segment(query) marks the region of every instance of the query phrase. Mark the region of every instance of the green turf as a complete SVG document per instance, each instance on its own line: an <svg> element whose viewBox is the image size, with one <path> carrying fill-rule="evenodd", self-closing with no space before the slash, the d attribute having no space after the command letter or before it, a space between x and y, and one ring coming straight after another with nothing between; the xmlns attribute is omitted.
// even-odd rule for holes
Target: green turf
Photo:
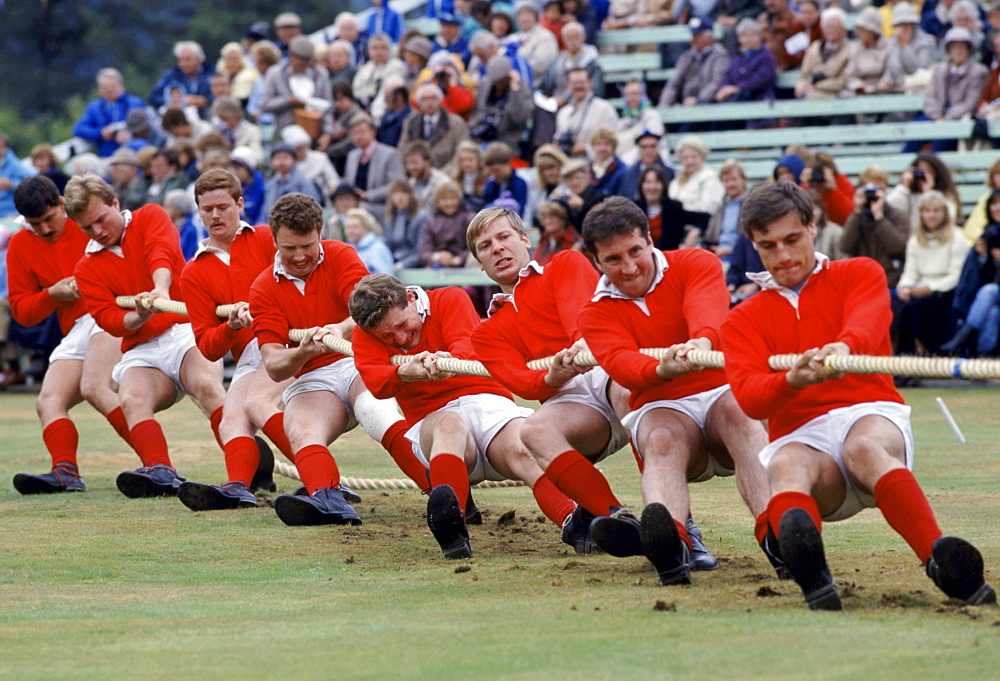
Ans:
<svg viewBox="0 0 1000 681"><path fill-rule="evenodd" d="M193 514L173 499L127 500L114 489L114 475L138 463L89 407L73 412L81 433L81 462L88 493L22 499L8 482L17 471L41 472L46 466L30 394L0 396L0 679L227 679L231 678L360 679L863 679L890 672L893 679L997 679L1000 667L1000 608L965 608L945 600L924 575L906 546L873 510L823 529L829 560L844 597L844 613L811 613L793 583L777 581L753 541L749 515L740 505L732 479L692 486L693 505L707 541L724 566L714 573L696 573L693 587L660 588L645 560L573 555L541 517L526 489L483 490L475 493L487 522L472 529L474 560L444 562L423 521L424 498L411 491L366 491L357 507L366 524L358 528L286 528L269 509ZM995 585L1000 558L1000 420L993 390L908 391L914 413L918 473L945 531L967 536L982 549ZM175 461L189 479L221 483L224 466L204 420L188 401L161 415ZM344 475L401 478L383 451L357 431L333 446ZM621 453L601 465L625 502L640 505L632 456ZM958 445L932 400L942 393L970 442ZM501 526L496 521L508 509L517 512L513 523ZM283 492L298 484L279 478Z"/></svg>

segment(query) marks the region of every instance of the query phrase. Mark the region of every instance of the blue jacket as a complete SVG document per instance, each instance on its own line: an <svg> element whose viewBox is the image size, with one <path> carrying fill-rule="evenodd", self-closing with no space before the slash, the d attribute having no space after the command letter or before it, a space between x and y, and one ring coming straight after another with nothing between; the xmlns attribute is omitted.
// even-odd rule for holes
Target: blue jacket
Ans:
<svg viewBox="0 0 1000 681"><path fill-rule="evenodd" d="M431 0L425 4L425 16L429 18L438 18L441 13L454 13L454 5L453 0Z"/></svg>
<svg viewBox="0 0 1000 681"><path fill-rule="evenodd" d="M140 97L123 92L121 96L113 102L109 103L103 98L98 98L88 103L83 114L73 129L73 135L97 144L97 154L102 157L110 156L118 149L119 145L115 139L104 140L101 135L102 130L108 125L115 123L120 123L124 125L128 112L134 109L145 109L145 104Z"/></svg>
<svg viewBox="0 0 1000 681"><path fill-rule="evenodd" d="M398 213L395 220L386 222L384 229L386 245L390 248L395 262L399 264L401 268L414 268L419 266L420 262L419 247L426 213L418 211L415 215L411 216L406 213Z"/></svg>
<svg viewBox="0 0 1000 681"><path fill-rule="evenodd" d="M749 52L740 52L732 58L729 68L722 81L722 85L732 85L738 87L739 91L731 97L729 101L772 101L775 97L775 91L777 68L775 57L765 46Z"/></svg>
<svg viewBox="0 0 1000 681"><path fill-rule="evenodd" d="M357 244L353 244L358 252L359 257L371 274L393 274L393 260L391 251L382 239L370 231L362 237Z"/></svg>
<svg viewBox="0 0 1000 681"><path fill-rule="evenodd" d="M0 176L9 179L12 184L12 189L0 191L0 217L13 216L18 214L13 201L14 190L21 181L37 174L19 160L12 150L8 149L0 164Z"/></svg>
<svg viewBox="0 0 1000 681"><path fill-rule="evenodd" d="M726 284L738 287L744 284L751 283L746 274L750 272L761 272L766 269L752 243L745 234L741 233L738 236L729 260L729 267L726 274Z"/></svg>
<svg viewBox="0 0 1000 681"><path fill-rule="evenodd" d="M413 112L408 103L403 110L395 112L388 112L384 113L376 134L376 140L381 143L393 147L398 147L401 137L405 120Z"/></svg>
<svg viewBox="0 0 1000 681"><path fill-rule="evenodd" d="M185 261L188 261L196 254L200 241L206 237L195 221L195 215L191 214L184 222L179 231L180 245Z"/></svg>
<svg viewBox="0 0 1000 681"><path fill-rule="evenodd" d="M402 23L400 15L392 9L384 2L383 7L379 8L373 7L366 26L365 32L369 37L379 33L383 33L389 36L394 44L399 42L402 32Z"/></svg>
<svg viewBox="0 0 1000 681"><path fill-rule="evenodd" d="M269 216L265 213L261 221L264 200L265 188L265 181L263 172L254 170L252 179L250 183L242 185L242 189L244 197L244 210L241 218L249 224L252 225L266 224Z"/></svg>
<svg viewBox="0 0 1000 681"><path fill-rule="evenodd" d="M157 109L165 103L169 88L179 86L185 94L205 96L208 105L212 105L213 98L210 85L211 78L215 71L214 66L205 61L200 67L198 72L193 78L189 78L176 66L166 71L152 88L149 98L149 103Z"/></svg>
<svg viewBox="0 0 1000 681"><path fill-rule="evenodd" d="M269 216L270 210L279 198L290 193L300 192L315 199L320 205L324 204L324 199L318 187L314 181L304 175L297 165L284 179L276 175L266 182L264 200L261 211L264 216Z"/></svg>
<svg viewBox="0 0 1000 681"><path fill-rule="evenodd" d="M634 201L639 200L639 194L642 171L641 161L637 161L636 163L626 169L620 182L619 187L619 195ZM658 157L656 162L665 172L669 183L675 176L675 171Z"/></svg>
<svg viewBox="0 0 1000 681"><path fill-rule="evenodd" d="M622 184L629 169L624 164L619 157L614 156L613 160L605 173L600 179L597 179L591 174L591 185L588 189L587 193L588 197L594 197L595 204L611 196L622 195Z"/></svg>
<svg viewBox="0 0 1000 681"><path fill-rule="evenodd" d="M501 185L495 181L492 177L488 180L485 186L483 199L485 205L489 205L501 197L507 198L511 198L518 203L517 213L522 216L527 203L528 195L527 183L514 171L511 177L505 185Z"/></svg>

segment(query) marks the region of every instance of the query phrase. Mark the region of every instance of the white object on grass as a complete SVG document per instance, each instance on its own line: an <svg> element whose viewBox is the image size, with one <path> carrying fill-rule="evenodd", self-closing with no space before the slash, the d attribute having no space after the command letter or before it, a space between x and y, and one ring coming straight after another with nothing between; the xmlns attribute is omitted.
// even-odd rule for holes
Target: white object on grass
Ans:
<svg viewBox="0 0 1000 681"><path fill-rule="evenodd" d="M936 401L947 422L960 443L966 443L966 439L943 400L941 397L936 397Z"/></svg>

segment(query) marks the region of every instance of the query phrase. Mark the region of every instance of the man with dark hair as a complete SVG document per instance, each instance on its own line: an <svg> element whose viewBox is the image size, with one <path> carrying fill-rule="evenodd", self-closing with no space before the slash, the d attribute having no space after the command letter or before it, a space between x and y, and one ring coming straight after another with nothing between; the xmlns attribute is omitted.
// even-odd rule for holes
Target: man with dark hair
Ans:
<svg viewBox="0 0 1000 681"><path fill-rule="evenodd" d="M385 111L378 126L376 138L378 142L393 147L398 146L401 137L404 121L412 111L409 104L409 92L402 79L398 79L395 86L391 87L387 84L383 85L385 105Z"/></svg>
<svg viewBox="0 0 1000 681"><path fill-rule="evenodd" d="M379 274L363 278L350 298L351 313L359 327L352 338L356 365L367 386L376 397L396 397L411 428L407 432L416 456L428 467L432 490L428 502L428 524L447 559L471 557L466 520L470 485L486 479L518 479L530 486L542 512L560 528L571 520L575 505L550 483L521 442L519 429L532 410L516 406L512 394L493 379L447 373L436 366L440 357L472 358L469 335L480 319L465 291L451 286L426 292L418 287L406 287L391 275ZM410 355L408 361L398 367L391 362L393 354Z"/></svg>
<svg viewBox="0 0 1000 681"><path fill-rule="evenodd" d="M167 193L174 189L185 189L191 181L182 170L177 152L170 149L156 151L150 161L150 182L146 191L145 203L163 205Z"/></svg>
<svg viewBox="0 0 1000 681"><path fill-rule="evenodd" d="M564 527L564 541L574 545L578 553L589 553L594 545L586 528L595 517L607 516L621 505L602 473L593 465L625 446L629 436L618 415L627 411L625 391L599 367L587 368L574 364L576 354L588 350L577 323L579 314L597 286L598 276L584 255L573 250L557 253L545 267L530 260L530 243L519 215L506 208L488 208L481 211L469 225L467 236L468 247L487 275L501 287L503 306L473 331L471 339L477 356L500 383L523 399L540 400L543 405L529 417L522 428L521 438L555 487L579 504L572 523ZM527 361L552 354L555 359L550 369L529 369ZM703 564L708 570L718 566L713 557L704 549Z"/></svg>
<svg viewBox="0 0 1000 681"><path fill-rule="evenodd" d="M708 351L719 345L718 331L729 309L729 296L717 257L700 248L661 252L653 246L645 213L625 197L610 197L589 212L583 223L584 244L603 274L592 299L581 310L579 324L584 338L598 362L616 382L630 391L629 405L632 410L623 420L643 466L642 489L645 506L641 522L625 509L617 509L609 517L596 519L591 527L595 540L616 556L643 554L654 564L663 585L691 583L688 565L691 543L684 522L689 512L688 483L736 473L739 492L755 518L763 518L767 497L766 477L755 455L766 443L763 428L740 412L721 369L704 369L688 361L690 350ZM638 352L642 347L668 347L660 360Z"/></svg>
<svg viewBox="0 0 1000 681"><path fill-rule="evenodd" d="M385 205L388 199L390 186L393 181L403 179L405 175L402 158L397 150L376 140L376 127L373 120L367 115L359 115L352 120L350 126L350 136L355 148L348 153L345 171L343 178L352 185L364 202L364 207L381 220L385 214Z"/></svg>
<svg viewBox="0 0 1000 681"><path fill-rule="evenodd" d="M251 327L259 345L263 364L270 378L278 383L293 379L283 395L285 429L296 466L309 496L279 494L273 505L278 516L286 525L361 524L361 519L344 497L359 500L340 484L340 473L328 447L339 435L360 424L373 439L383 444L400 467L422 489L427 486L424 466L413 457L412 449L405 437L405 424L391 401L375 399L362 383L351 358L330 349L321 340L328 334L348 341L355 326L349 315L349 297L358 282L368 273L353 246L338 241L320 241L324 213L316 200L295 192L280 198L270 213L270 227L277 253L273 266L263 271L250 288ZM305 329L302 339L297 344L288 337L291 328Z"/></svg>
<svg viewBox="0 0 1000 681"><path fill-rule="evenodd" d="M411 140L402 148L401 153L408 180L422 209L431 215L435 210L434 197L439 187L452 181L446 173L432 166L432 152L430 146L425 140Z"/></svg>
<svg viewBox="0 0 1000 681"><path fill-rule="evenodd" d="M39 324L53 312L57 314L64 338L49 357L49 364L36 403L36 409L43 428L42 438L52 460L51 472L39 475L18 473L12 482L21 495L86 490L77 463L78 431L69 416L69 409L84 399L106 417L118 434L131 445L124 414L111 384L111 369L120 358L119 342L96 325L80 296L73 273L76 264L84 254L88 239L76 223L66 215L64 202L53 182L46 177L36 176L22 181L14 191L14 203L27 225L11 237L7 252L9 299L13 318L25 327Z"/></svg>
<svg viewBox="0 0 1000 681"><path fill-rule="evenodd" d="M274 383L261 366L261 355L250 328L249 299L250 286L258 276L274 262L275 246L268 226L252 227L239 219L244 206L241 182L231 171L218 169L205 172L194 185L195 199L208 235L181 273L181 286L198 349L210 361L220 360L229 352L237 362L226 397L219 430L227 473L227 482L219 487L187 481L178 488L178 497L188 507L195 511L257 506L254 488L273 488L273 483L256 476L263 459L264 469L268 466L266 445L253 437L259 427L290 461L292 452L284 431L283 414L276 406L287 383ZM221 320L216 313L217 306L233 304L230 314Z"/></svg>
<svg viewBox="0 0 1000 681"><path fill-rule="evenodd" d="M191 395L209 419L217 440L225 394L222 384L222 362L208 362L198 350L187 317L172 313L154 313L153 300L182 300L179 277L184 265L177 230L164 209L152 203L134 211L121 211L111 186L94 174L72 177L65 190L65 209L91 239L74 271L78 288L97 324L107 332L121 338L122 357L112 370L112 380L119 385L118 394L130 432L131 442L144 464L139 470L122 472L115 482L121 492L130 498L174 495L183 478L173 468L164 434L153 414L174 404L182 390ZM124 310L116 304L116 296L135 296L135 310Z"/></svg>
<svg viewBox="0 0 1000 681"><path fill-rule="evenodd" d="M513 150L506 144L502 142L494 142L487 147L483 154L483 164L489 175L484 189L483 200L488 205L502 198L514 201L517 205L517 213L523 216L524 210L528 197L528 189L526 181L516 174L511 165L514 155Z"/></svg>
<svg viewBox="0 0 1000 681"><path fill-rule="evenodd" d="M743 230L753 242L767 271L753 277L763 290L733 309L721 330L727 371L737 401L751 417L768 420L770 444L758 455L769 476L771 495L766 514L769 531L775 536L787 569L801 588L810 609L839 610L842 602L826 562L820 531L822 520L833 521L850 517L866 507L876 506L919 557L928 575L946 595L972 605L997 602L995 592L984 580L982 556L970 543L955 537L943 537L926 497L911 472L914 447L907 408L888 374L842 374L832 371L824 361L831 356L891 354L889 327L891 316L885 273L875 261L861 257L832 262L814 249L815 230L810 195L790 182L757 185L741 206ZM801 352L789 371L772 371L768 364L769 355Z"/></svg>

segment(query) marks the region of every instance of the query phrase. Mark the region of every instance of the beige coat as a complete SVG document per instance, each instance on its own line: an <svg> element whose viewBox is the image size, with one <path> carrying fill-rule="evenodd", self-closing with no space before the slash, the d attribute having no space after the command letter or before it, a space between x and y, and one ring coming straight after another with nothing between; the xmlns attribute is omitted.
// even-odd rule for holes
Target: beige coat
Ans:
<svg viewBox="0 0 1000 681"><path fill-rule="evenodd" d="M816 40L807 49L796 84L812 83L816 89L810 91L805 95L805 99L831 99L837 97L845 87L847 82L846 73L848 62L851 52L851 43L845 38L841 42L836 51L824 60L821 50L826 41ZM813 76L818 76L814 81Z"/></svg>

